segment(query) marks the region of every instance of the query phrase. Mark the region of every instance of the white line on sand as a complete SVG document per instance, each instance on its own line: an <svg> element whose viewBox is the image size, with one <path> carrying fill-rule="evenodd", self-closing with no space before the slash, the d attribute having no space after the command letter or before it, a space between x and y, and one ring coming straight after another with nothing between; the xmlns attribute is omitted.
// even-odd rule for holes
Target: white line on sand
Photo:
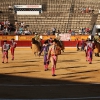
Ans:
<svg viewBox="0 0 100 100"><path fill-rule="evenodd" d="M94 100L99 99L100 99L100 96L96 96L98 97L82 97L70 98L61 98L49 99L0 99L1 100L87 100L96 99Z"/></svg>
<svg viewBox="0 0 100 100"><path fill-rule="evenodd" d="M88 86L93 85L100 85L100 83L88 83L86 84L47 84L35 85L31 85L17 84L0 84L0 86L13 87L17 87L15 86L20 87L39 87L37 86L42 87L56 86L86 86L90 85Z"/></svg>
<svg viewBox="0 0 100 100"><path fill-rule="evenodd" d="M89 84L55 84L41 85L24 85L16 84L18 85L14 84L0 84L0 86L11 87L36 87L41 86L42 87L55 86L73 86L71 85L76 86L86 86L90 85L88 86L93 85L100 85L100 83L91 83ZM62 98L48 99L5 99L1 98L3 99L0 98L0 100L87 100L96 99L94 100L99 99L100 100L100 96L97 96L93 97L77 97L73 98L75 97L71 98Z"/></svg>

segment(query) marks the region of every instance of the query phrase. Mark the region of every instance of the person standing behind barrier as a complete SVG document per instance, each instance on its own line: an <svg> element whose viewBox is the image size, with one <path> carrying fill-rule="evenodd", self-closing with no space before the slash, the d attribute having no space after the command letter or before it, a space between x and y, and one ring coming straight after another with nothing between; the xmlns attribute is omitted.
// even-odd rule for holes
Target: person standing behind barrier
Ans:
<svg viewBox="0 0 100 100"><path fill-rule="evenodd" d="M14 53L16 46L17 43L13 40L15 39L11 39L10 47L12 58L13 61L14 59Z"/></svg>
<svg viewBox="0 0 100 100"><path fill-rule="evenodd" d="M57 41L55 40L52 41L53 44L49 47L48 56L48 60L51 60L52 70L52 76L56 76L55 73L56 66L57 60L59 53L59 52L61 49L61 48L57 46Z"/></svg>
<svg viewBox="0 0 100 100"><path fill-rule="evenodd" d="M2 55L3 55L2 59L2 63L4 63L5 62L5 58L6 59L6 63L8 63L8 51L10 48L9 43L8 45L6 40L3 41L2 51Z"/></svg>
<svg viewBox="0 0 100 100"><path fill-rule="evenodd" d="M49 61L47 61L48 52L49 48L48 40L47 39L44 43L40 52L39 55L39 57L44 50L44 70L47 71L48 69Z"/></svg>
<svg viewBox="0 0 100 100"><path fill-rule="evenodd" d="M76 43L77 51L79 51L80 50L79 45L79 40L77 38Z"/></svg>
<svg viewBox="0 0 100 100"><path fill-rule="evenodd" d="M56 28L52 28L52 32L54 36L56 32Z"/></svg>
<svg viewBox="0 0 100 100"><path fill-rule="evenodd" d="M81 51L84 51L85 43L84 39L82 39L81 44Z"/></svg>

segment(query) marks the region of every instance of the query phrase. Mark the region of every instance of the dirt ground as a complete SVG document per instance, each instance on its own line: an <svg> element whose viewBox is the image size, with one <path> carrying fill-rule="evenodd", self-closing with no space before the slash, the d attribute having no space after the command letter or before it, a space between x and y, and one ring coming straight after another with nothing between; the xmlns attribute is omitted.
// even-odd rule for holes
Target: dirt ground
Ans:
<svg viewBox="0 0 100 100"><path fill-rule="evenodd" d="M79 100L87 100L85 99L94 100L100 100L100 57L97 57L93 56L93 60L92 64L89 64L85 59L85 55L84 51L76 51L76 49L74 48L67 48L64 53L61 54L63 55L59 55L58 60L56 71L56 76L53 77L51 73L51 69L50 65L52 64L49 65L49 69L48 71L44 71L43 60L43 56L38 57L34 57L30 48L16 48L15 55L15 59L13 62L11 59L10 50L9 53L9 63L6 63L2 64L2 54L0 51L0 58L1 56L0 63L0 99L35 99L33 100L40 99L49 99L64 100L74 100L72 99Z"/></svg>

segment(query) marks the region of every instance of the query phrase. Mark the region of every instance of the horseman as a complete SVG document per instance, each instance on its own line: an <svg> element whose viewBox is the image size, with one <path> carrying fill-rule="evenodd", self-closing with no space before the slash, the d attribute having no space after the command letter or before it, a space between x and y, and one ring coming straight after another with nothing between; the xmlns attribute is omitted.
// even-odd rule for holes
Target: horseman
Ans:
<svg viewBox="0 0 100 100"><path fill-rule="evenodd" d="M63 42L61 40L61 36L59 36L59 33L56 38L58 40L58 44L61 48L61 49L64 53L64 48L65 50Z"/></svg>
<svg viewBox="0 0 100 100"><path fill-rule="evenodd" d="M98 42L99 41L99 37L98 33L95 33L94 40Z"/></svg>
<svg viewBox="0 0 100 100"><path fill-rule="evenodd" d="M38 44L37 44L41 50L42 45L40 35L37 33L35 33L34 39L36 40Z"/></svg>
<svg viewBox="0 0 100 100"><path fill-rule="evenodd" d="M93 39L94 41L95 49L94 50L95 56L99 57L100 47L100 39L98 33L95 33L95 35Z"/></svg>
<svg viewBox="0 0 100 100"><path fill-rule="evenodd" d="M40 46L38 42L38 41L35 40L35 38L32 38L32 43L31 41L32 46L32 50L35 56L39 54L40 50Z"/></svg>
<svg viewBox="0 0 100 100"><path fill-rule="evenodd" d="M40 35L37 33L36 32L34 37L36 41L40 42L41 40Z"/></svg>
<svg viewBox="0 0 100 100"><path fill-rule="evenodd" d="M38 32L37 34L36 32L34 37L36 41L39 41L40 39Z"/></svg>

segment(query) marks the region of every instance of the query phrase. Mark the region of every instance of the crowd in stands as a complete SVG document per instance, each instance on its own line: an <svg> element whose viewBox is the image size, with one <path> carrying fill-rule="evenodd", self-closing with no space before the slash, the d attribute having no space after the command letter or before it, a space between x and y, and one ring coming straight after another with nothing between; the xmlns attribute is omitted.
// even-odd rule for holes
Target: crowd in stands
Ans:
<svg viewBox="0 0 100 100"><path fill-rule="evenodd" d="M32 35L33 33L33 31L32 33L27 25L26 26L24 22L17 22L17 20L13 26L10 22L11 21L5 20L7 21L0 22L0 31L2 34L3 35L11 35L12 30L15 36L16 35ZM71 34L72 35L83 35L90 34L91 30L90 31L89 27L83 27L85 28L80 28L78 33L77 33L73 30L71 30L71 29L66 32L67 33ZM54 35L62 33L62 31L61 33L59 29L58 32L54 26L50 31L49 29L42 35Z"/></svg>
<svg viewBox="0 0 100 100"><path fill-rule="evenodd" d="M11 21L6 20L1 22L0 23L0 33L4 34L2 35L7 35L11 33L11 31L14 31L15 30L14 26L9 22Z"/></svg>
<svg viewBox="0 0 100 100"><path fill-rule="evenodd" d="M7 20L5 21L0 22L0 34L5 35L11 35L11 32L15 33L13 34L16 35L31 35L32 33L29 29L24 23L25 22L18 23L16 20L15 24L11 24L10 21Z"/></svg>
<svg viewBox="0 0 100 100"><path fill-rule="evenodd" d="M24 22L18 23L16 20L15 24L16 30L14 33L16 35L31 35L32 33L29 29L25 24Z"/></svg>
<svg viewBox="0 0 100 100"><path fill-rule="evenodd" d="M84 6L80 8L81 13L93 13L94 9L93 9L90 7L84 7Z"/></svg>
<svg viewBox="0 0 100 100"><path fill-rule="evenodd" d="M87 35L91 34L91 31L89 27L83 27L85 28L80 28L78 33L71 29L70 29L65 33L68 33L72 35ZM50 30L48 30L42 35L54 35L62 33L62 32L59 31L61 30L56 31L56 28L52 28L51 32Z"/></svg>
<svg viewBox="0 0 100 100"><path fill-rule="evenodd" d="M81 35L90 34L91 31L88 26L86 29L86 27L84 28L80 28L79 31L80 36Z"/></svg>

